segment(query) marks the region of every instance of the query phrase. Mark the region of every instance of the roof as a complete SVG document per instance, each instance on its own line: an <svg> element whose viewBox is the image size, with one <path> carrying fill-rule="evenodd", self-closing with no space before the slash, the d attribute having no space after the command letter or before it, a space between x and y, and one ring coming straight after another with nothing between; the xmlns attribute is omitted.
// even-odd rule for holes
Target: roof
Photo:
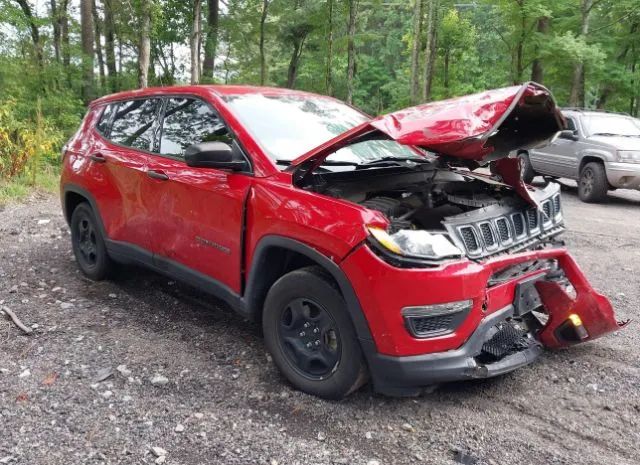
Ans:
<svg viewBox="0 0 640 465"><path fill-rule="evenodd" d="M627 113L623 112L617 112L608 110L600 109L592 109L577 107L566 107L561 109L562 112L588 113L595 113L615 115L626 116L631 116Z"/></svg>
<svg viewBox="0 0 640 465"><path fill-rule="evenodd" d="M259 94L266 95L297 95L301 96L306 95L319 95L308 92L284 88L241 85L183 85L179 86L149 87L148 88L124 91L117 93L107 95L94 100L90 105L97 105L103 103L128 99L171 94L191 94L199 95L214 94L221 97L232 95Z"/></svg>

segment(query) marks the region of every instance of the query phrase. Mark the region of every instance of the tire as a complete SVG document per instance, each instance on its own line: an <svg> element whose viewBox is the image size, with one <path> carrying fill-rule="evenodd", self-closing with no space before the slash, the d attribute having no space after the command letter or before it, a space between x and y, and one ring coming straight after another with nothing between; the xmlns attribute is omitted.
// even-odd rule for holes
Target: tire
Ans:
<svg viewBox="0 0 640 465"><path fill-rule="evenodd" d="M362 386L367 378L366 363L344 300L337 287L323 270L317 267L308 267L290 272L279 279L269 291L265 303L262 321L265 343L276 365L287 380L298 389L325 399L336 400L342 399Z"/></svg>
<svg viewBox="0 0 640 465"><path fill-rule="evenodd" d="M606 199L607 194L609 187L605 169L602 163L594 162L589 162L581 169L578 184L578 191L579 197L583 202L590 203L596 203L601 202Z"/></svg>
<svg viewBox="0 0 640 465"><path fill-rule="evenodd" d="M96 220L95 215L88 203L81 203L75 209L72 214L71 221L71 235L73 251L78 265L83 274L91 280L98 281L105 279L112 271L114 266L107 252L103 236Z"/></svg>
<svg viewBox="0 0 640 465"><path fill-rule="evenodd" d="M526 184L530 184L534 178L538 174L534 170L531 164L528 153L522 152L517 155L517 157L520 161L521 177Z"/></svg>

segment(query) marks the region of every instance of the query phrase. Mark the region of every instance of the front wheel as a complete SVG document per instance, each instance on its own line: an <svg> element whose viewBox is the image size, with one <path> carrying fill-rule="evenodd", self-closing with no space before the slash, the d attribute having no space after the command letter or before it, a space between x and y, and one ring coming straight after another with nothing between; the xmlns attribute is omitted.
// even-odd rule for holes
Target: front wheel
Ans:
<svg viewBox="0 0 640 465"><path fill-rule="evenodd" d="M330 278L319 267L309 267L290 272L278 280L270 290L266 298L263 316L263 328L265 343L276 365L285 377L297 388L305 392L327 399L341 399L359 388L366 380L366 366L359 342L342 296Z"/></svg>
<svg viewBox="0 0 640 465"><path fill-rule="evenodd" d="M581 200L587 203L597 203L603 201L606 197L608 189L608 182L603 164L595 162L590 162L583 167L580 173L580 177L578 183L578 193Z"/></svg>

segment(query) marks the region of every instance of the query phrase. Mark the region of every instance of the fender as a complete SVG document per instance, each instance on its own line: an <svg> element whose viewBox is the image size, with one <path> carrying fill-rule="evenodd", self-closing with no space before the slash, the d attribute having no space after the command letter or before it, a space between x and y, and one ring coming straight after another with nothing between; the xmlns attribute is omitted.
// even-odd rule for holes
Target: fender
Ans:
<svg viewBox="0 0 640 465"><path fill-rule="evenodd" d="M320 266L332 276L338 285L347 305L347 308L358 337L366 354L367 350L365 346L373 346L374 342L368 324L361 307L360 303L350 282L345 274L337 264L308 245L295 240L280 236L269 235L262 238L256 247L249 274L246 291L243 300L248 310L255 318L262 309L260 303L260 293L264 290L260 282L262 274L257 271L269 266L267 250L274 247L292 251L303 255Z"/></svg>

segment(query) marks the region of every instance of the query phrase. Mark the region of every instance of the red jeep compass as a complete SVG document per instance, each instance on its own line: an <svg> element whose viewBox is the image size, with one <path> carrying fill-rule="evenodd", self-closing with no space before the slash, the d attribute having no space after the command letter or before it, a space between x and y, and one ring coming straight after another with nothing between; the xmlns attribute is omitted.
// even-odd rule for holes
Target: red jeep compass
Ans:
<svg viewBox="0 0 640 465"><path fill-rule="evenodd" d="M608 299L594 291L557 237L563 230L560 189L555 183L537 189L521 182L518 160L506 157L511 150L544 144L565 127L550 92L537 84L528 84L415 107L373 119L335 99L291 90L235 86L200 86L148 89L107 96L92 103L80 129L66 146L60 192L78 266L91 280L106 278L116 262L143 265L217 295L242 314L261 323L267 348L284 376L299 389L328 399L345 397L370 379L376 391L391 395L414 395L426 386L444 382L496 376L533 362L546 346L554 348L592 339L620 328ZM492 161L495 168L492 177L474 172Z"/></svg>

